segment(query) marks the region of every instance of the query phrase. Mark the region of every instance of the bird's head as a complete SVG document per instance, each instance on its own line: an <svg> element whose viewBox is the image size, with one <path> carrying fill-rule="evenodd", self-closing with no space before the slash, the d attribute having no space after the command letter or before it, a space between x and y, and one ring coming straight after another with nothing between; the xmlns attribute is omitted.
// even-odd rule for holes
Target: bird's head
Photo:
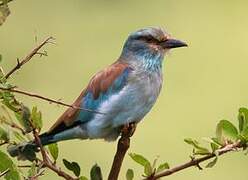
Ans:
<svg viewBox="0 0 248 180"><path fill-rule="evenodd" d="M185 42L172 38L169 34L162 29L158 27L151 27L147 28L141 29L135 32L131 33L125 43L122 54L122 57L130 58L131 57L142 57L140 58L131 58L134 59L139 59L144 60L148 59L156 61L157 60L162 60L165 54L169 50L173 48L183 47L188 45Z"/></svg>

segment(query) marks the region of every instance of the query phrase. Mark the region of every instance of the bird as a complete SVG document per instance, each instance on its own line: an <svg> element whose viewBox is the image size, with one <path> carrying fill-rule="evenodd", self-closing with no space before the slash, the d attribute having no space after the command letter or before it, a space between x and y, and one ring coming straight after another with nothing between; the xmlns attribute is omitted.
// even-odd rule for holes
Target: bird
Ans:
<svg viewBox="0 0 248 180"><path fill-rule="evenodd" d="M115 141L121 133L121 128L125 125L131 123L138 124L153 107L160 93L162 87L163 81L162 65L166 54L172 49L187 46L185 42L174 38L168 33L160 27L146 27L131 33L125 42L121 53L115 62L97 73L93 76L86 87L81 93L78 98L74 101L73 106L82 108L82 109L73 108L69 108L63 113L49 130L39 136L43 146L61 141L75 139L102 139L108 141ZM11 156L20 156L21 152L26 152L28 147L36 149L38 145L33 141L9 147L8 151ZM91 111L85 111L83 108L93 110Z"/></svg>

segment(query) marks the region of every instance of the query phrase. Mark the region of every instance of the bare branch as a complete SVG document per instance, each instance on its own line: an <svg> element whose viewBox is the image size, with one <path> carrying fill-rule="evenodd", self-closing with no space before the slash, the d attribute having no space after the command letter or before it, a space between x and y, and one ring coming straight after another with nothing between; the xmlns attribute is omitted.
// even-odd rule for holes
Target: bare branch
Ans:
<svg viewBox="0 0 248 180"><path fill-rule="evenodd" d="M15 67L6 74L5 77L7 79L16 71L19 69L25 64L32 59L33 56L37 54L43 56L41 55L46 55L44 54L48 55L46 53L42 53L38 52L45 44L50 43L50 40L54 40L54 38L50 36L50 37L47 38L36 47L24 58L20 61L21 60L17 59L17 63Z"/></svg>
<svg viewBox="0 0 248 180"><path fill-rule="evenodd" d="M124 158L126 153L129 148L130 144L130 138L133 134L135 130L136 126L137 125L132 123L123 127L121 137L118 142L117 149L112 165L108 178L108 180L117 180L123 161Z"/></svg>
<svg viewBox="0 0 248 180"><path fill-rule="evenodd" d="M36 98L41 99L45 101L47 101L51 103L55 103L63 106L70 107L74 109L77 109L90 112L95 113L102 114L106 114L104 113L103 113L89 109L85 108L83 108L73 105L67 104L63 102L52 99L47 97L41 96L41 95L28 92L19 90L12 88L6 88L0 87L0 90L9 91L14 93L18 93L24 95Z"/></svg>
<svg viewBox="0 0 248 180"><path fill-rule="evenodd" d="M181 171L188 168L196 166L198 168L200 163L210 159L216 157L216 154L214 153L211 154L210 154L200 158L197 158L193 159L188 162L177 166L173 168L167 170L156 175L152 175L146 178L145 180L156 180L162 177L168 176L173 174L179 171ZM242 148L241 144L239 141L231 144L228 144L222 148L218 150L217 149L217 153L219 154L219 156L231 151L235 151L240 148Z"/></svg>

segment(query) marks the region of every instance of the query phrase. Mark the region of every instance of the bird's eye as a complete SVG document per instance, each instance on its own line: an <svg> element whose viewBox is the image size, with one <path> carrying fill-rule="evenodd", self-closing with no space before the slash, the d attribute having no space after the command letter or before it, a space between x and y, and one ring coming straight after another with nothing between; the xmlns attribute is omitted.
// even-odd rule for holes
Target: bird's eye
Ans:
<svg viewBox="0 0 248 180"><path fill-rule="evenodd" d="M147 38L146 36L146 41L148 42L152 42L154 40L152 36L148 36Z"/></svg>

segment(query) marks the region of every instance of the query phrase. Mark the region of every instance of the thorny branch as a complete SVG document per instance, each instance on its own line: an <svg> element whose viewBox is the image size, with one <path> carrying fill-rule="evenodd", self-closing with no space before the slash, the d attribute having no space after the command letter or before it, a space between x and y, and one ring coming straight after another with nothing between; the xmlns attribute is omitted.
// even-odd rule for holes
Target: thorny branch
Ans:
<svg viewBox="0 0 248 180"><path fill-rule="evenodd" d="M45 54L38 51L46 44L51 42L50 41L50 40L54 40L54 38L50 36L51 37L46 38L43 42L36 47L25 57L21 60L17 59L17 63L15 67L12 67L14 68L10 70L5 76L6 79L8 79L13 73L19 69L25 64L32 59L33 56L39 54L37 55L41 55L41 56Z"/></svg>

